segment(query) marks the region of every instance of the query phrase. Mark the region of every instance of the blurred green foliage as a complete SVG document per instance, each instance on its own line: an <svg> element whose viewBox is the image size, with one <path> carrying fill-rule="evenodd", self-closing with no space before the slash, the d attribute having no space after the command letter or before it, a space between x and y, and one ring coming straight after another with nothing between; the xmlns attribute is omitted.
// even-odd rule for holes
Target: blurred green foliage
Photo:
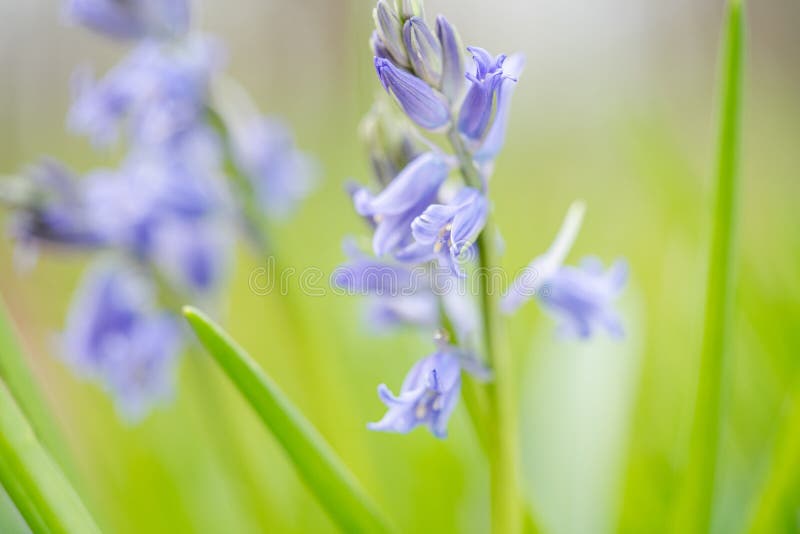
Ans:
<svg viewBox="0 0 800 534"><path fill-rule="evenodd" d="M630 87L611 72L590 71L583 86L531 61L517 92L508 143L493 177L493 200L506 246L504 264L513 272L546 247L570 201L583 197L589 208L572 260L589 253L629 259L633 278L621 302L629 335L621 343L604 340L588 345L555 343L550 319L533 306L525 307L509 324L519 371L525 484L535 512L548 532L665 532L676 499L687 454L701 337L711 211L715 60L722 17L722 2L680 3L698 22L696 49L681 49L683 28L667 25L665 43L677 49L647 55L646 83ZM137 427L124 425L101 390L78 380L55 356L54 341L85 258L45 253L35 271L23 274L13 268L11 244L0 244L0 289L21 332L38 382L64 436L76 467L68 472L104 532L330 532L335 528L299 480L280 449L218 369L197 347L182 360L177 397ZM488 527L488 469L462 405L453 417L448 439L440 442L421 430L404 437L367 432L364 424L382 415L374 386L383 381L396 388L411 363L430 350L428 341L410 333L375 337L361 324L359 299L332 295L313 297L300 294L258 296L248 289L248 275L265 261L241 250L220 319L314 423L384 509L407 532L485 532ZM800 193L800 73L797 40L780 41L781 29L800 19L795 3L753 3L743 142L741 245L730 389L725 409L715 532L737 531L749 522L752 506L772 468L796 394L800 345L800 230L796 206ZM366 5L319 2L266 13L215 20L221 8L212 2L204 25L233 42L231 70L251 89L264 110L282 113L297 128L300 145L319 155L326 175L318 191L275 236L282 263L300 269L312 265L329 273L342 259L341 238L362 229L341 186L347 177L367 179L367 162L354 132L377 87L366 45L370 22ZM0 173L16 172L39 152L50 153L83 170L98 164L86 144L60 131L68 99L68 73L79 58L120 54L58 25L51 4L37 6L48 18L35 23L27 10L7 19L33 31L17 31L15 49L26 50L4 75L0 105ZM780 531L796 531L800 496L800 472L783 472L788 498L774 503ZM305 33L309 25L320 33L292 61L286 35ZM464 35L494 7L453 13ZM25 532L7 502L0 499L0 531ZM507 45L496 35L491 42L540 57L535 34ZM287 318L281 298L292 299L301 319ZM573 50L547 50L558 61L569 63ZM429 2L429 12L444 11L443 2ZM58 81L41 87L45 71ZM799 468L791 461L779 463L782 470ZM594 79L611 89L594 91ZM659 37L642 35L643 47Z"/></svg>

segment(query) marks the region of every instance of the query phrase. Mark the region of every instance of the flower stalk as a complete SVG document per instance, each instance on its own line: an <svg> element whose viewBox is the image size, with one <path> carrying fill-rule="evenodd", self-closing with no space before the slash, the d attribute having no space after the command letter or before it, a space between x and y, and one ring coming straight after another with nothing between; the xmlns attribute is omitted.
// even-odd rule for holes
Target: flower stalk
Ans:
<svg viewBox="0 0 800 534"><path fill-rule="evenodd" d="M478 239L478 279L487 359L493 374L493 380L486 386L488 410L494 428L484 427L483 432L487 433L489 458L491 473L491 519L492 531L499 533L514 533L520 530L522 504L519 497L519 475L518 420L513 364L504 319L501 314L499 288L491 287L489 273L500 264L496 243L496 231L491 213ZM457 157L464 180L469 186L482 189L483 181L481 174L474 164L459 134L455 129L451 129L448 138Z"/></svg>

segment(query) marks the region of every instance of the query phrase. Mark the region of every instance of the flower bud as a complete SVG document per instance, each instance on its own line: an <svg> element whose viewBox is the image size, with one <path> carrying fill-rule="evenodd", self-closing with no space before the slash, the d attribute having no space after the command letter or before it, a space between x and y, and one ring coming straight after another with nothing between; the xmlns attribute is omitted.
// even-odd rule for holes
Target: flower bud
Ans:
<svg viewBox="0 0 800 534"><path fill-rule="evenodd" d="M422 0L395 0L396 9L402 19L403 20L407 20L413 17L418 17L424 20L424 9Z"/></svg>
<svg viewBox="0 0 800 534"><path fill-rule="evenodd" d="M442 73L442 49L438 41L421 18L413 17L405 22L403 30L403 36L406 50L415 73L433 87L439 87Z"/></svg>
<svg viewBox="0 0 800 534"><path fill-rule="evenodd" d="M403 25L401 20L393 8L389 6L385 0L379 0L377 5L373 12L373 16L377 31L384 48L388 51L395 63L404 67L410 67L410 65L403 41L402 29Z"/></svg>
<svg viewBox="0 0 800 534"><path fill-rule="evenodd" d="M421 127L430 130L436 130L445 126L450 121L450 113L444 97L419 78L397 67L390 61L383 58L375 57L375 66L382 84L387 91L393 96L409 118Z"/></svg>
<svg viewBox="0 0 800 534"><path fill-rule="evenodd" d="M465 70L463 52L463 46L456 30L441 14L436 21L436 31L442 50L442 71L440 87L443 94L452 102L458 102L466 86L465 77Z"/></svg>

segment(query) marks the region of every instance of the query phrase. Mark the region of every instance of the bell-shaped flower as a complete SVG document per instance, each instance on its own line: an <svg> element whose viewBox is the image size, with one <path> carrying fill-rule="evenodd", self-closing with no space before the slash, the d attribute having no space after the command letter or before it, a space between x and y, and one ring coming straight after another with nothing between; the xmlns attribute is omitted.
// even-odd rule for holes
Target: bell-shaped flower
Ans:
<svg viewBox="0 0 800 534"><path fill-rule="evenodd" d="M567 266L560 268L543 289L540 295L540 300L544 308L550 311L561 320L559 330L561 334L585 339L590 337L597 328L605 328L611 336L619 337L623 335L621 320L612 306L626 283L628 272L627 264L620 259L605 271L599 259L591 257L583 260L580 267Z"/></svg>
<svg viewBox="0 0 800 534"><path fill-rule="evenodd" d="M562 265L576 238L582 222L586 204L582 202L575 202L570 206L563 223L549 249L543 254L533 259L514 280L511 287L501 300L501 308L504 313L511 314L531 298L538 295L543 286L550 281Z"/></svg>
<svg viewBox="0 0 800 534"><path fill-rule="evenodd" d="M375 65L377 73L383 86L394 98L406 114L415 123L426 130L440 130L450 122L450 113L447 101L444 96L421 79L406 71L397 67L390 60L375 56Z"/></svg>
<svg viewBox="0 0 800 534"><path fill-rule="evenodd" d="M185 34L189 27L189 2L185 0L67 0L65 4L65 15L92 30L116 39L175 38Z"/></svg>
<svg viewBox="0 0 800 534"><path fill-rule="evenodd" d="M316 163L310 156L298 149L288 127L279 120L256 116L249 119L242 123L234 134L235 148L238 162L252 184L260 205L267 216L276 219L285 219L293 212L299 202L311 192L316 182L318 171Z"/></svg>
<svg viewBox="0 0 800 534"><path fill-rule="evenodd" d="M376 195L372 195L364 188L360 189L352 195L356 210L360 215L371 217L376 225L373 241L374 253L379 256L394 252L410 244L412 240L411 229L411 222L430 205L436 202L437 194L440 186L446 179L451 167L443 156L432 151L419 156L406 166L388 186Z"/></svg>
<svg viewBox="0 0 800 534"><path fill-rule="evenodd" d="M221 53L218 45L209 39L194 38L178 47L166 48L151 42L143 42L100 80L94 80L90 72L83 70L76 72L73 82L75 98L68 120L71 131L89 136L95 144L105 146L115 142L123 125L128 128L127 135L137 144L150 147L162 147L172 151L174 143L204 123L210 77L221 68Z"/></svg>
<svg viewBox="0 0 800 534"><path fill-rule="evenodd" d="M520 54L514 54L506 59L502 66L505 76L501 82L497 92L495 113L490 126L479 147L473 155L474 159L480 163L484 163L495 159L505 143L505 138L510 112L512 95L516 87L518 78L522 73L525 62L524 57Z"/></svg>
<svg viewBox="0 0 800 534"><path fill-rule="evenodd" d="M486 131L494 108L494 97L497 90L506 76L503 70L503 64L507 57L502 54L496 57L491 56L486 50L476 47L467 47L472 54L475 64L475 71L466 75L471 84L460 110L458 121L458 129L468 139L474 141L481 139Z"/></svg>
<svg viewBox="0 0 800 534"><path fill-rule="evenodd" d="M156 308L154 289L147 279L128 269L109 264L98 264L88 271L71 306L62 340L62 349L65 360L86 378L99 381L114 397L119 411L129 419L137 420L146 415L153 405L171 396L174 379L174 366L180 351L182 334L179 321Z"/></svg>
<svg viewBox="0 0 800 534"><path fill-rule="evenodd" d="M45 244L81 249L90 249L105 246L108 241L105 234L105 228L94 221L86 197L87 185L64 167L55 161L46 160L26 173L26 181L20 183L22 190L10 207L15 208L11 221L11 233L18 244L20 252L34 259L38 245Z"/></svg>
<svg viewBox="0 0 800 534"><path fill-rule="evenodd" d="M461 384L461 364L458 354L450 347L442 347L438 351L416 363L408 373L398 395L394 395L384 383L378 387L378 396L388 409L383 418L379 421L368 425L371 430L402 433L407 433L419 425L426 425L434 435L440 438L446 437L448 421L458 400Z"/></svg>
<svg viewBox="0 0 800 534"><path fill-rule="evenodd" d="M488 203L484 195L476 189L464 187L446 204L435 204L430 206L412 222L411 228L415 243L396 256L402 261L416 262L436 258L442 259L443 263L450 266L454 275L465 276L461 265L470 259L469 255L478 236L485 224L488 212Z"/></svg>

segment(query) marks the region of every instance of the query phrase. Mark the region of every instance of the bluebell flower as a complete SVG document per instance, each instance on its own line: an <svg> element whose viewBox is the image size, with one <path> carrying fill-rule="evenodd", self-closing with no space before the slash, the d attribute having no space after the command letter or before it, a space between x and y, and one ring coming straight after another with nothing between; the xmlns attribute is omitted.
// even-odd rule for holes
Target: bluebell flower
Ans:
<svg viewBox="0 0 800 534"><path fill-rule="evenodd" d="M92 218L85 196L85 185L73 174L60 164L52 160L46 160L26 173L26 196L16 208L11 223L11 232L21 248L34 252L38 244L51 244L83 249L93 249L107 245L103 227L97 225Z"/></svg>
<svg viewBox="0 0 800 534"><path fill-rule="evenodd" d="M378 395L389 410L380 421L367 425L372 430L402 433L407 433L419 425L427 425L432 433L439 438L446 438L448 421L458 400L461 384L461 363L459 357L451 347L442 347L438 351L416 363L408 373L402 385L399 395L395 396L384 383L378 387Z"/></svg>
<svg viewBox="0 0 800 534"><path fill-rule="evenodd" d="M86 178L88 213L92 215L93 224L103 229L106 241L128 252L139 261L154 265L178 290L208 292L217 288L232 257L229 235L231 228L224 215L229 206L221 176L217 174L209 149L196 148L212 161L203 163L199 154L196 158L189 157L192 152L173 154L176 158L146 153L132 153L122 167L115 171L97 171Z"/></svg>
<svg viewBox="0 0 800 534"><path fill-rule="evenodd" d="M501 308L503 312L509 314L514 312L527 301L534 296L538 295L544 285L549 282L561 267L575 240L580 229L585 211L585 204L579 201L573 203L569 208L561 227L549 249L543 254L533 259L514 280L510 288L501 300Z"/></svg>
<svg viewBox="0 0 800 534"><path fill-rule="evenodd" d="M352 294L366 295L370 298L366 308L367 323L376 331L387 331L404 325L425 326L431 328L439 326L439 307L436 296L432 292L426 272L422 269L408 267L375 259L362 252L353 240L347 239L344 245L345 251L350 259L347 263L338 267L332 277L333 285Z"/></svg>
<svg viewBox="0 0 800 534"><path fill-rule="evenodd" d="M410 119L422 128L429 130L438 130L443 128L450 122L450 113L447 102L443 95L431 87L424 81L410 73L395 66L391 60L375 56L375 67L383 87L391 94Z"/></svg>
<svg viewBox="0 0 800 534"><path fill-rule="evenodd" d="M503 67L506 58L503 54L493 57L484 49L477 47L468 47L468 50L472 53L475 65L475 71L466 75L471 84L461 107L458 120L458 129L464 136L473 141L481 139L486 132L494 109L494 96L504 79L509 78L508 74L504 72Z"/></svg>
<svg viewBox="0 0 800 534"><path fill-rule="evenodd" d="M210 79L221 67L221 53L218 45L208 38L193 38L179 47L167 48L151 42L143 42L99 81L95 81L87 70L76 71L74 83L75 100L69 114L69 126L74 132L87 135L98 145L108 145L117 140L121 126L127 126L130 138L137 144L171 149L170 144L204 123Z"/></svg>
<svg viewBox="0 0 800 534"><path fill-rule="evenodd" d="M469 254L479 233L484 227L488 213L488 203L484 195L476 189L464 187L446 204L432 204L418 217L412 223L411 228L415 243L396 255L402 261L417 262L437 258L444 259L443 263L450 266L453 273L461 276L465 275L460 265L470 259Z"/></svg>
<svg viewBox="0 0 800 534"><path fill-rule="evenodd" d="M438 190L447 177L450 170L449 164L443 156L434 152L429 152L415 158L383 191L373 196L365 189L358 190L353 196L356 211L361 215L372 217L376 225L373 243L375 254L379 256L399 250L412 243L411 222L428 207L436 201Z"/></svg>
<svg viewBox="0 0 800 534"><path fill-rule="evenodd" d="M89 270L76 295L69 312L62 346L64 358L81 375L99 382L114 396L118 410L129 419L136 420L146 415L152 406L171 395L174 379L174 366L181 348L182 334L176 318L158 310L155 301L154 289L147 280L132 271L109 264L100 264Z"/></svg>
<svg viewBox="0 0 800 534"><path fill-rule="evenodd" d="M163 38L174 38L183 35L189 28L189 9L188 0L66 0L65 7L67 16L79 23L95 31L117 39L140 39L148 37Z"/></svg>
<svg viewBox="0 0 800 534"><path fill-rule="evenodd" d="M416 75L433 87L440 87L442 75L442 48L437 38L429 29L423 19L416 17L412 17L405 22L403 29L403 40L413 69Z"/></svg>
<svg viewBox="0 0 800 534"><path fill-rule="evenodd" d="M505 142L505 137L510 111L511 99L519 77L522 73L525 62L524 57L519 54L514 54L506 59L503 65L503 71L506 75L501 82L497 91L496 108L492 122L478 149L473 154L474 159L480 163L484 163L493 160L501 150Z"/></svg>
<svg viewBox="0 0 800 534"><path fill-rule="evenodd" d="M453 103L458 102L466 87L463 47L459 36L455 28L448 22L444 16L439 15L436 20L436 33L442 49L442 73L440 87L443 94Z"/></svg>
<svg viewBox="0 0 800 534"><path fill-rule="evenodd" d="M313 159L298 149L288 128L282 121L261 117L252 117L238 128L235 134L236 155L240 166L250 180L259 201L268 216L280 219L290 215L298 203L310 193L316 181L317 167Z"/></svg>
<svg viewBox="0 0 800 534"><path fill-rule="evenodd" d="M561 319L559 329L561 334L585 339L590 337L597 328L605 328L611 336L619 337L624 334L620 318L613 308L613 304L621 292L627 279L627 264L619 259L609 269L604 271L602 263L596 258L589 257L583 260L579 268L568 266L560 268L547 284L539 297L543 307Z"/></svg>

